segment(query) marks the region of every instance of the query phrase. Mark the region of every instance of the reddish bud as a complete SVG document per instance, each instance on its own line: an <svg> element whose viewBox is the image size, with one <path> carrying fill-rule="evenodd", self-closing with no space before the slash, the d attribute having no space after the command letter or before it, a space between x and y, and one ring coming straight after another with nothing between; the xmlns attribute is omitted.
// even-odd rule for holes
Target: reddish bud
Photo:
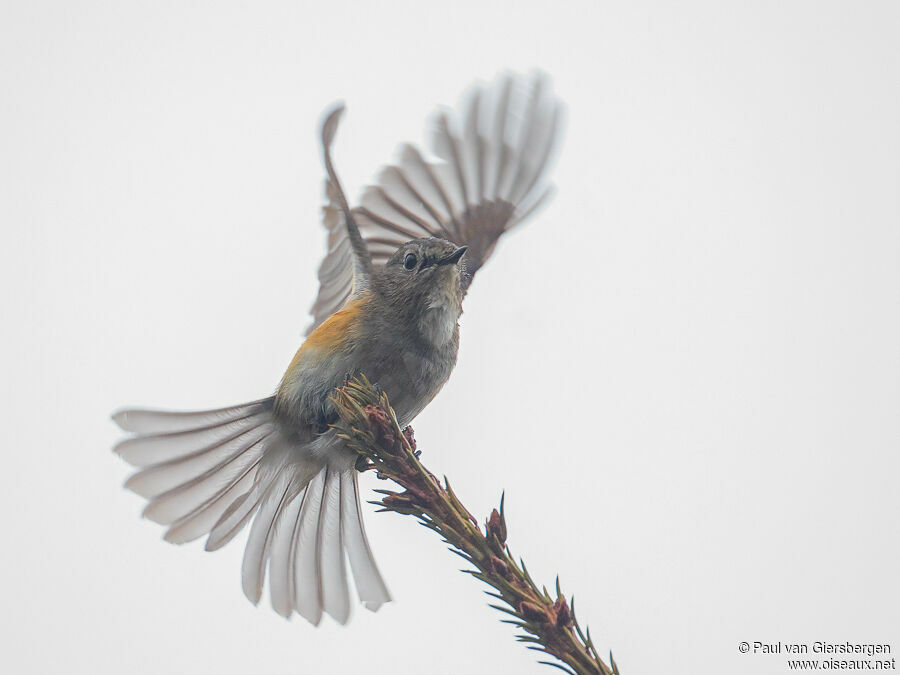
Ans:
<svg viewBox="0 0 900 675"><path fill-rule="evenodd" d="M559 627L567 627L573 624L570 608L564 596L561 594L554 604L554 610L556 614L556 625Z"/></svg>
<svg viewBox="0 0 900 675"><path fill-rule="evenodd" d="M486 530L488 537L492 535L500 539L501 537L502 528L500 515L497 509L493 509L487 521Z"/></svg>

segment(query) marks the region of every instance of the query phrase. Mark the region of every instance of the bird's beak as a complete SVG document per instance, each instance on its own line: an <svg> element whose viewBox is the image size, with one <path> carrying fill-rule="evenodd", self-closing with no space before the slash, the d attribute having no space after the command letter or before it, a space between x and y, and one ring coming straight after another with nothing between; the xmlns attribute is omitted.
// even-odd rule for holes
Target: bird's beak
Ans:
<svg viewBox="0 0 900 675"><path fill-rule="evenodd" d="M457 264L466 252L468 247L466 246L461 246L451 253L435 263L438 266L452 264Z"/></svg>

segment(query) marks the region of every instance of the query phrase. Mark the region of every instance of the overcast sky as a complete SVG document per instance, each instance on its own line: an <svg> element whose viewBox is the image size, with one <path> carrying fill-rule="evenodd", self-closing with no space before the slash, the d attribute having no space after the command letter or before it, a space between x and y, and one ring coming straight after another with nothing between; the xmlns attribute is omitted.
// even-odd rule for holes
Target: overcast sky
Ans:
<svg viewBox="0 0 900 675"><path fill-rule="evenodd" d="M623 673L787 673L785 658L739 653L743 640L891 642L900 651L900 538L898 530L900 463L900 6L892 2L630 3L626 2L434 2L4 2L0 8L0 196L4 428L3 662L15 673L550 673L522 646L435 535L394 514L366 514L370 538L396 602L374 614L358 609L349 627L289 622L244 600L239 584L242 541L214 554L162 542L160 527L140 518L141 499L121 489L127 467L109 451L119 435L107 416L122 404L204 409L270 395L301 340L325 238L318 223L322 177L316 135L321 110L339 98L349 106L335 149L347 191L356 195L401 140L422 142L426 118L437 104L455 104L469 82L509 69L547 71L567 108L565 140L552 175L559 191L552 203L502 244L466 298L458 369L442 393L414 424L426 466L450 477L460 498L483 518L506 491L511 547L548 586L557 573L602 652L612 649Z"/></svg>

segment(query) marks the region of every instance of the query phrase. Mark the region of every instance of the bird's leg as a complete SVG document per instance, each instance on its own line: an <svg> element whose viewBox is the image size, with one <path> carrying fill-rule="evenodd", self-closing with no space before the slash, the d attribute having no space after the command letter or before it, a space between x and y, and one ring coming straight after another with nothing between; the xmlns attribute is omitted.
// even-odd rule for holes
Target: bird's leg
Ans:
<svg viewBox="0 0 900 675"><path fill-rule="evenodd" d="M417 450L416 439L415 441L414 431L412 427L408 425L402 431L404 437L412 450L415 457L419 458L421 454L421 450Z"/></svg>

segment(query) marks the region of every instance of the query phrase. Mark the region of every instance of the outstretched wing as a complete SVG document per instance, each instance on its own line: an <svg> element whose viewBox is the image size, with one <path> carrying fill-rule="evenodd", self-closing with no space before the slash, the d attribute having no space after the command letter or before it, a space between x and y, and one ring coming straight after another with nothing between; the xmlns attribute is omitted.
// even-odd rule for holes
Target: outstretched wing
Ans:
<svg viewBox="0 0 900 675"><path fill-rule="evenodd" d="M400 245L412 239L434 235L467 247L465 287L492 253L500 237L531 214L553 191L545 179L549 160L558 140L563 105L551 94L546 80L540 74L528 79L505 74L489 87L475 85L466 96L461 111L440 111L436 117L429 144L434 159L425 158L417 148L407 143L399 148L397 164L384 167L377 176L376 184L366 188L353 214L374 264L383 264ZM310 332L341 307L354 290L354 255L333 183L326 181L326 203L323 209L323 222L328 232L328 251L319 269L320 290L312 310Z"/></svg>

